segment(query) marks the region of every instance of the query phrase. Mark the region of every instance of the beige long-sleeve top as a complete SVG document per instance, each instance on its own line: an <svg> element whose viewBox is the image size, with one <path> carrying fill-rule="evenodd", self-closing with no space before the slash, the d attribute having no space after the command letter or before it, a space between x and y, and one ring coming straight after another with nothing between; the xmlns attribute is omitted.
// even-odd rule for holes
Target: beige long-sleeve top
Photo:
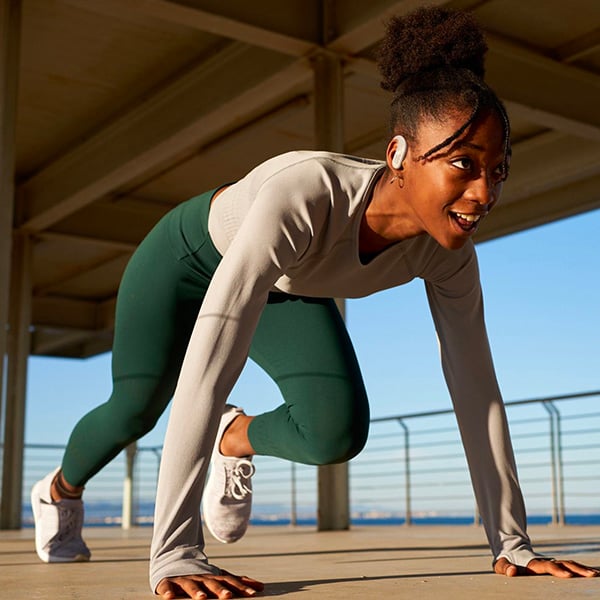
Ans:
<svg viewBox="0 0 600 600"><path fill-rule="evenodd" d="M526 533L526 517L505 416L486 333L478 268L473 244L469 242L460 250L448 251L426 234L395 243L364 265L359 256L359 228L372 188L385 167L385 163L325 152L292 152L270 159L223 192L211 206L208 232L223 257L209 286L190 341L175 394L166 435L160 471L150 569L152 590L164 576L217 572L205 556L199 512L202 489L223 405L246 360L255 328L270 290L320 297L361 297L420 278L425 282L428 300L440 343L442 367L455 410L479 508L494 558L505 557L516 564L525 565L535 556Z"/></svg>

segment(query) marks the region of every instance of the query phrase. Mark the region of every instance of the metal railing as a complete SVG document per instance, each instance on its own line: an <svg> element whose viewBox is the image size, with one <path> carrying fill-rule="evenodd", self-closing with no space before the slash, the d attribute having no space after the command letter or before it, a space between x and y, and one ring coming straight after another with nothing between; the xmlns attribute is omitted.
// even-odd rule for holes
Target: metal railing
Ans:
<svg viewBox="0 0 600 600"><path fill-rule="evenodd" d="M507 402L506 406L521 483L529 513L544 517L554 524L565 524L568 513L600 513L600 503L590 504L589 498L600 498L600 403L600 391L589 392ZM466 507L470 501L472 521L479 523L479 516L472 492L467 467L452 409L395 416L371 421L373 426L387 427L388 433L372 433L372 442L354 462L355 467L361 464L370 465L377 446L385 453L398 452L398 469L394 469L393 487L397 490L403 489L405 523L410 524L415 517L424 518L440 515L467 517ZM397 443L385 448L381 441L394 435L394 425L403 442L401 452ZM356 467L352 472L353 489L359 474ZM378 501L374 496L362 499L368 505ZM581 468L584 464L595 466L586 472Z"/></svg>
<svg viewBox="0 0 600 600"><path fill-rule="evenodd" d="M392 416L372 420L369 439L363 452L350 462L351 515L354 522L394 522L408 525L421 522L480 522L453 411L449 409ZM530 515L542 521L563 524L579 515L600 514L600 391L588 392L508 402L506 406L521 483ZM90 482L86 491L86 524L117 524L126 527L151 523L161 447L132 446L103 470ZM274 458L257 456L255 461L258 470L254 480L253 521L261 523L314 523L316 519L316 467L296 464ZM25 449L24 499L24 525L32 523L28 495L32 484L59 463L64 446L28 444Z"/></svg>

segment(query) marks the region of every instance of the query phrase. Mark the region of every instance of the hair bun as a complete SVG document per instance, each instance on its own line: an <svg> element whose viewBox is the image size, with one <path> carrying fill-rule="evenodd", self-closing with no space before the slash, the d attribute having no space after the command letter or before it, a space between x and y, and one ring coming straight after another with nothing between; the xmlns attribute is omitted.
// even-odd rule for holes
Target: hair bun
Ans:
<svg viewBox="0 0 600 600"><path fill-rule="evenodd" d="M469 13L434 7L420 9L401 17L392 17L387 24L387 30L378 52L378 65L383 78L381 84L384 89L394 92L407 78L420 72L448 67L468 69L480 78L484 77L484 58L487 47L481 28Z"/></svg>

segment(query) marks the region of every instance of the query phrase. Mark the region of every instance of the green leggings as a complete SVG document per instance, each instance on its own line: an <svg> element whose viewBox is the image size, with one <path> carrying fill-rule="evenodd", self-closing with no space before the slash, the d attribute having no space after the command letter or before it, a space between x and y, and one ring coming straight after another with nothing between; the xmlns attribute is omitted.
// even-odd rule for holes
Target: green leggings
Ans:
<svg viewBox="0 0 600 600"><path fill-rule="evenodd" d="M221 257L208 236L208 212L213 191L198 196L180 205L165 216L148 235L136 251L126 269L118 293L112 361L113 389L109 400L84 416L75 427L69 440L62 466L65 479L72 485L82 486L126 446L152 429L172 397L188 342L204 295ZM308 298L279 293L271 293L252 341L250 356L278 385L285 403L272 411L256 416L249 429L249 439L257 454L270 455L308 464L326 464L348 460L361 450L367 438L369 418L368 400L354 351L342 319L332 299Z"/></svg>

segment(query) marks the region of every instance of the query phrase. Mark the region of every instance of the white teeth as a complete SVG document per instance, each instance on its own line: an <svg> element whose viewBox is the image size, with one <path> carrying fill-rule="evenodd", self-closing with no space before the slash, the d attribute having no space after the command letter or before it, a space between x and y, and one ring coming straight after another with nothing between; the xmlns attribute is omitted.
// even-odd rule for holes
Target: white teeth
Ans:
<svg viewBox="0 0 600 600"><path fill-rule="evenodd" d="M455 213L458 217L469 222L477 222L481 217L481 215L471 215L459 213Z"/></svg>

